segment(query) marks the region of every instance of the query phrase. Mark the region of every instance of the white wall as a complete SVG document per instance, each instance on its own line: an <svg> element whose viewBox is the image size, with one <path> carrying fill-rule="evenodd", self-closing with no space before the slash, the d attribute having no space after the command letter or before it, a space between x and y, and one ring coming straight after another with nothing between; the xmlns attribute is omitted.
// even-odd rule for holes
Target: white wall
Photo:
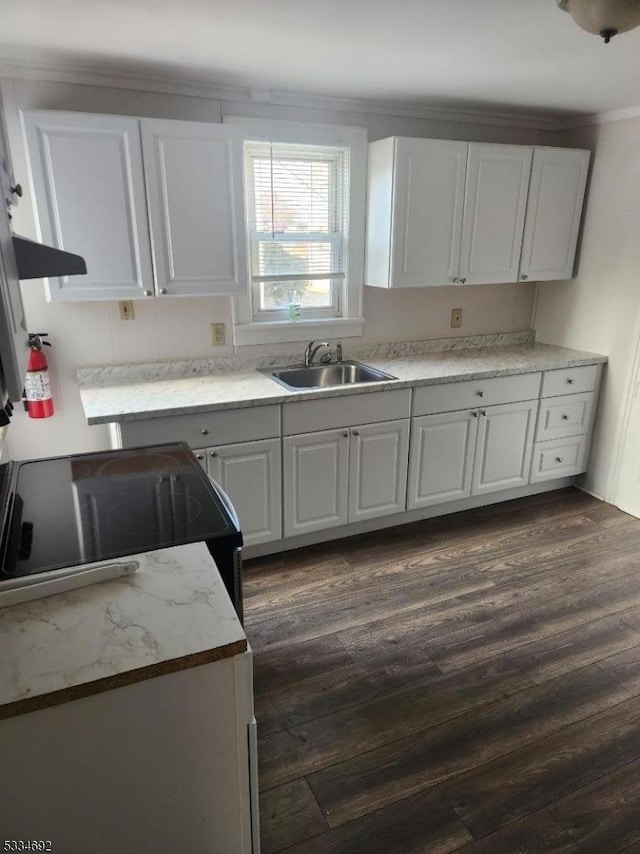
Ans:
<svg viewBox="0 0 640 854"><path fill-rule="evenodd" d="M9 448L16 459L99 449L107 446L106 428L86 426L75 381L75 371L78 366L221 355L232 350L210 347L209 323L222 321L227 327L227 340L231 338L231 300L226 297L164 301L137 301L134 322L120 322L116 304L47 304L42 283L36 280L22 285L29 330L49 332L54 348L49 351L56 410L55 418L34 422L20 413L13 421ZM220 101L206 98L43 81L3 79L1 83L15 173L26 189L27 168L19 120L19 109L59 109L219 122L224 115L246 115L367 127L370 141L392 135L421 136L512 143L558 144L555 133L487 124L434 120L323 109L304 109L249 102ZM530 329L534 284L519 284L437 288L388 292L365 287L364 304L365 331L361 341L412 340ZM35 237L32 207L28 192L13 216L16 232ZM450 310L455 307L464 308L464 323L460 331L449 328Z"/></svg>
<svg viewBox="0 0 640 854"><path fill-rule="evenodd" d="M609 357L600 405L597 430L594 440L590 470L585 482L586 488L607 501L615 500L615 461L618 450L622 411L626 401L637 335L637 319L640 306L640 117L632 120L610 122L599 127L575 132L563 138L563 144L585 147L596 145L584 222L578 276L569 282L539 284L534 326L538 340L601 353Z"/></svg>

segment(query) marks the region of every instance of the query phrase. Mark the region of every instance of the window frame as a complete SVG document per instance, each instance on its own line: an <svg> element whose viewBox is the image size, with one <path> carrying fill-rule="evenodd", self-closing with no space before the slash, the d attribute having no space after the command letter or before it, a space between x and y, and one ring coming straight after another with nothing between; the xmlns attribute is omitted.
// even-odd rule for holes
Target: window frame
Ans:
<svg viewBox="0 0 640 854"><path fill-rule="evenodd" d="M243 140L326 147L347 148L349 161L349 190L345 200L347 208L345 213L346 225L343 249L345 262L345 282L338 317L333 310L330 316L305 314L297 321L291 321L281 311L278 318L255 319L253 306L254 300L252 283L248 295L233 297L234 344L280 343L307 340L317 335L328 337L345 337L361 335L363 327L362 302L364 275L367 133L365 128L334 125L322 125L225 115L223 122L240 126ZM249 233L247 239L247 252L253 251Z"/></svg>
<svg viewBox="0 0 640 854"><path fill-rule="evenodd" d="M347 236L348 226L344 205L346 200L344 189L341 185L344 181L345 165L349 169L349 151L342 146L335 146L331 157L323 156L317 151L306 158L301 153L299 144L293 145L289 159L327 161L332 162L333 174L329 204L341 202L337 219L344 224L343 230L330 232L285 232L276 234L252 230L250 226L255 220L255 171L246 167L253 154L247 147L254 141L245 141L245 168L248 250L253 322L271 322L289 319L288 309L266 309L262 307L261 287L269 282L267 277L256 277L253 272L257 265L257 253L260 243L295 242L331 244L332 258L338 253L343 254ZM341 316L344 285L347 278L346 272L323 277L318 273L315 278L331 281L331 299L329 305L320 307L302 306L300 320L319 318L337 318ZM275 282L302 281L308 278L302 275L297 276L291 275L274 276L270 279ZM330 149L326 146L310 146L319 149ZM281 156L287 156L284 151Z"/></svg>

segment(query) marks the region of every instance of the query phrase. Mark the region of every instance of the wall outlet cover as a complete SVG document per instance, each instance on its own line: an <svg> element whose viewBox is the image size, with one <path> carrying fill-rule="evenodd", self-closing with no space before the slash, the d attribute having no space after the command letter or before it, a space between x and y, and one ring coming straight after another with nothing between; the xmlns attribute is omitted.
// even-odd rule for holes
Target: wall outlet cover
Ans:
<svg viewBox="0 0 640 854"><path fill-rule="evenodd" d="M225 325L224 323L211 323L211 338L213 346L224 346L226 342Z"/></svg>
<svg viewBox="0 0 640 854"><path fill-rule="evenodd" d="M134 318L134 312L133 301L129 300L120 300L118 302L119 314L120 320L124 321L133 320Z"/></svg>
<svg viewBox="0 0 640 854"><path fill-rule="evenodd" d="M462 322L463 308L454 308L451 312L451 322L450 324L451 328L462 328Z"/></svg>

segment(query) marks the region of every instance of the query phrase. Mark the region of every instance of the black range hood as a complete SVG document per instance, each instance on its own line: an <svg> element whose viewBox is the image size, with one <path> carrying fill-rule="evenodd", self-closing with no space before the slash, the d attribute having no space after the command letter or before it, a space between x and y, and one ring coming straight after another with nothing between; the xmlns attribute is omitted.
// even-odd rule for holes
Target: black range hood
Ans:
<svg viewBox="0 0 640 854"><path fill-rule="evenodd" d="M16 262L18 278L22 280L26 279L55 277L68 275L87 274L86 262L81 256L51 247L13 234L12 239Z"/></svg>

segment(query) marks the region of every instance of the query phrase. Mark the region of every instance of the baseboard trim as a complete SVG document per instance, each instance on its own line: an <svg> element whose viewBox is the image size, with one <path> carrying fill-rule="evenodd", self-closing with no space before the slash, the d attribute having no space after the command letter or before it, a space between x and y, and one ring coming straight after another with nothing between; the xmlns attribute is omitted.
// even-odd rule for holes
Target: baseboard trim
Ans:
<svg viewBox="0 0 640 854"><path fill-rule="evenodd" d="M361 534L467 510L564 488L573 485L575 481L574 476L555 480L445 503L416 510L322 530L258 545L248 546L243 549L243 560L255 558Z"/></svg>

